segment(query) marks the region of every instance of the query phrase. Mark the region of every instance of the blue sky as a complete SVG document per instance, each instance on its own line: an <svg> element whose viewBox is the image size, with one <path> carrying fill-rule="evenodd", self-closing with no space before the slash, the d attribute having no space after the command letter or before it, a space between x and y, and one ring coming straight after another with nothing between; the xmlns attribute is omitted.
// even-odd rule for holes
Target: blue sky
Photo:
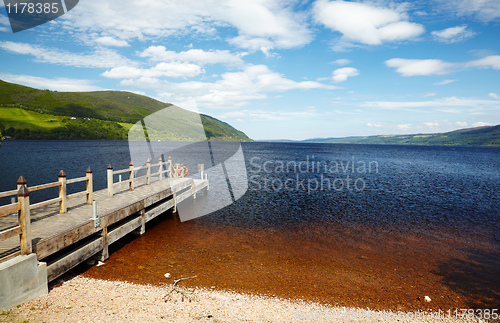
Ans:
<svg viewBox="0 0 500 323"><path fill-rule="evenodd" d="M228 122L254 139L299 139L364 135L445 132L455 129L500 124L500 0L346 1L220 0L216 1L122 0L83 0L70 12L46 24L13 34L2 2L0 7L0 79L37 88L64 91L120 90L143 94L165 102L180 102L195 99L199 111Z"/></svg>

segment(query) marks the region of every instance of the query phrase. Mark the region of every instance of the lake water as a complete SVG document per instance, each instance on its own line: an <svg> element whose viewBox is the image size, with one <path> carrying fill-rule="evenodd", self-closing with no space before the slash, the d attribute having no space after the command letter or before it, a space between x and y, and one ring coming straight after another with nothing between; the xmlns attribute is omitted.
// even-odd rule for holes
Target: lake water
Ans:
<svg viewBox="0 0 500 323"><path fill-rule="evenodd" d="M430 223L449 225L481 225L498 229L500 209L500 148L482 147L445 147L273 143L242 143L248 178L248 192L232 205L209 216L210 220L242 226L279 227L290 224L320 221L348 221L368 223L379 225ZM116 169L126 169L131 158L128 143L121 141L4 141L0 149L0 191L14 189L19 176L23 175L30 186L56 181L59 172L62 168L69 178L83 177L88 166L94 171L94 188L98 190L106 187L106 168L109 163ZM70 190L76 191L80 189L71 184ZM35 200L47 198L42 195L36 196ZM188 164L191 170L195 167Z"/></svg>
<svg viewBox="0 0 500 323"><path fill-rule="evenodd" d="M116 251L105 266L90 270L91 276L151 283L164 279L165 266L182 277L196 269L221 276L221 271L239 273L226 278L242 284L219 286L293 297L303 297L332 303L339 298L321 288L307 289L303 282L330 276L330 281L351 279L354 287L361 279L329 273L333 264L347 272L363 272L362 276L378 277L363 283L365 294L358 295L356 290L344 290L349 296L343 304L387 307L387 300L374 300L374 293L380 296L381 289L405 302L431 290L444 295L433 305L444 307L454 304L470 306L476 296L482 299L477 307L500 303L499 282L500 210L500 147L452 147L279 143L241 143L245 159L248 191L233 204L198 219L182 223L168 219L141 238ZM63 168L69 178L84 176L88 165L94 170L95 190L106 188L106 166L111 163L117 169L127 168L130 158L127 142L103 141L4 141L0 149L0 191L13 189L20 174L26 178L29 186L56 181L58 172ZM257 270L254 262L248 263L249 259L266 264L268 270L266 284L261 286L257 277L241 278L246 271ZM153 258L144 258L147 270L125 266L127 254L139 259L144 252ZM388 287L389 282L413 280L415 292ZM207 276L194 285L209 286L216 283ZM405 269L408 274L397 276L386 268L389 263L395 271ZM216 188L212 187L204 199L217 198ZM231 179L233 187L241 184L245 177ZM216 257L229 267L219 267L212 262ZM156 255L147 252L153 244L158 251ZM473 283L463 285L472 276L476 277ZM174 265L157 260L169 258ZM234 144L227 144L228 150L234 150ZM171 253L177 249L183 258ZM399 303L395 300L391 305L398 309ZM45 199L41 192L34 199ZM341 288L335 284L327 288ZM196 166L187 163L191 170Z"/></svg>

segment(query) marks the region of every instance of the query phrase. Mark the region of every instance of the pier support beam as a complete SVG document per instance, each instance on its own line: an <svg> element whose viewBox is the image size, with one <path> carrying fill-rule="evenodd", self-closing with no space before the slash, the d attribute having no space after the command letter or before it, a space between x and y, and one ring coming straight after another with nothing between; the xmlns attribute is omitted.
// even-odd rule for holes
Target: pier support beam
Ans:
<svg viewBox="0 0 500 323"><path fill-rule="evenodd" d="M108 232L108 228L106 227L105 226L101 232L101 234L103 245L103 249L97 253L93 256L90 258L96 260L103 261L107 260L109 257L109 249Z"/></svg>
<svg viewBox="0 0 500 323"><path fill-rule="evenodd" d="M141 235L145 234L145 222L146 224L145 217L145 211L143 208L140 212L141 224L141 226L137 229L133 231L134 234Z"/></svg>

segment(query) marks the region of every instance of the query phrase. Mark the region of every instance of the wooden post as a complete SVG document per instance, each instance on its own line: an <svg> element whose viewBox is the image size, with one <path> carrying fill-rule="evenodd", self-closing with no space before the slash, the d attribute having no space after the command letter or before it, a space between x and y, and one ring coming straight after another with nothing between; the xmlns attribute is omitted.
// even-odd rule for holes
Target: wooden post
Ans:
<svg viewBox="0 0 500 323"><path fill-rule="evenodd" d="M32 253L32 245L30 224L31 224L30 214L30 210L29 193L28 189L23 184L17 193L20 209L18 212L18 218L20 229L20 246L22 255L27 255Z"/></svg>
<svg viewBox="0 0 500 323"><path fill-rule="evenodd" d="M66 175L63 170L61 170L58 176L59 184L60 182L59 189L59 198L61 198L60 202L59 203L59 213L62 214L67 212L67 202L66 181Z"/></svg>
<svg viewBox="0 0 500 323"><path fill-rule="evenodd" d="M91 205L93 200L93 173L90 167L88 167L88 169L86 171L86 178L87 176L86 185L86 190L87 192L86 197L86 201L88 205Z"/></svg>
<svg viewBox="0 0 500 323"><path fill-rule="evenodd" d="M192 185L191 192L193 196L193 199L196 199L196 195L197 191L196 192L196 187L194 179L192 179L191 182L191 187Z"/></svg>
<svg viewBox="0 0 500 323"><path fill-rule="evenodd" d="M20 176L18 180L17 181L17 187L18 191L22 186L27 186L27 183L23 176Z"/></svg>
<svg viewBox="0 0 500 323"><path fill-rule="evenodd" d="M167 165L168 173L168 177L171 178L173 177L172 170L172 163L171 156L169 156L168 159Z"/></svg>
<svg viewBox="0 0 500 323"><path fill-rule="evenodd" d="M177 178L179 174L180 163L179 165L179 163L175 163L173 168L174 178Z"/></svg>
<svg viewBox="0 0 500 323"><path fill-rule="evenodd" d="M129 184L129 188L131 191L134 190L134 168L132 160L129 164L129 178L130 180Z"/></svg>
<svg viewBox="0 0 500 323"><path fill-rule="evenodd" d="M204 178L204 164L198 164L198 171L200 174L201 179L203 180Z"/></svg>
<svg viewBox="0 0 500 323"><path fill-rule="evenodd" d="M110 163L107 168L107 181L108 193L108 197L112 197L114 193L113 190L113 169Z"/></svg>
<svg viewBox="0 0 500 323"><path fill-rule="evenodd" d="M151 178L151 163L149 157L146 163L147 167L146 182L147 185L150 185L151 183L150 176Z"/></svg>
<svg viewBox="0 0 500 323"><path fill-rule="evenodd" d="M158 161L159 165L158 167L158 171L159 175L158 174L158 179L160 182L163 178L163 174L162 173L163 169L162 164L162 158L160 157Z"/></svg>

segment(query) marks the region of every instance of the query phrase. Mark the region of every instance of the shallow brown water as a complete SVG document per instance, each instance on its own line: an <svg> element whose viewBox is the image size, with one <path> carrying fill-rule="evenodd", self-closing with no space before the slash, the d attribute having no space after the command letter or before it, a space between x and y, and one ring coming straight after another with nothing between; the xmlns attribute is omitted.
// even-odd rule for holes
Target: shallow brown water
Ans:
<svg viewBox="0 0 500 323"><path fill-rule="evenodd" d="M178 278L196 276L179 284L183 286L212 288L322 302L334 305L368 307L372 309L409 310L472 308L498 308L500 304L500 271L498 252L489 240L490 232L479 229L474 235L461 233L459 228L431 227L388 229L359 224L310 224L277 230L271 229L242 228L211 224L196 220L180 223L173 215L165 214L163 220L150 227L144 236L133 239L114 247L114 251L104 266L90 268L82 275L93 278L119 280L145 284L158 284L171 283ZM419 298L427 295L433 300L429 303L422 302ZM164 277L165 272L172 274L169 279Z"/></svg>

